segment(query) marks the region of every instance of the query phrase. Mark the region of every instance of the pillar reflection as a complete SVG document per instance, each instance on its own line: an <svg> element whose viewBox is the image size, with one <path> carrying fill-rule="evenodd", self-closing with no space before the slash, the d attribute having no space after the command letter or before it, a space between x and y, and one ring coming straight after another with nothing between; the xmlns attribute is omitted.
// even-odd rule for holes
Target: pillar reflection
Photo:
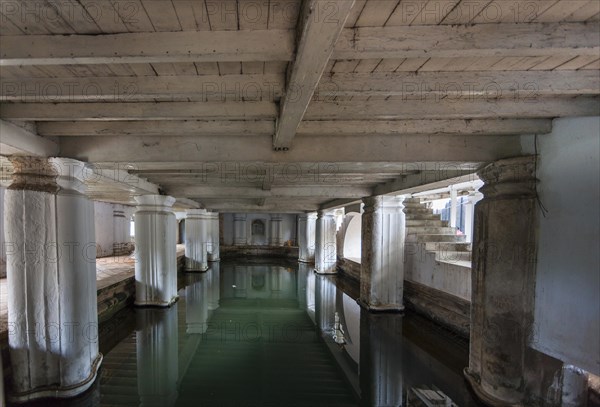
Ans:
<svg viewBox="0 0 600 407"><path fill-rule="evenodd" d="M403 381L402 366L402 318L387 314L375 314L361 311L360 336L360 350L359 373L362 405L373 407L402 406Z"/></svg>
<svg viewBox="0 0 600 407"><path fill-rule="evenodd" d="M170 309L140 309L136 311L137 326L136 335L137 365L138 389L140 400L140 406L144 407L173 406L177 398L178 360L177 304L174 304Z"/></svg>

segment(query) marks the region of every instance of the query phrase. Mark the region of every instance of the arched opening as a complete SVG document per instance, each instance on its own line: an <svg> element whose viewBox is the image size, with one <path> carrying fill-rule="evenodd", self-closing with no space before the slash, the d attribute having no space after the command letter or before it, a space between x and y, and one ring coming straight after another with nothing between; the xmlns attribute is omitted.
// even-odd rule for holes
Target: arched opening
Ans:
<svg viewBox="0 0 600 407"><path fill-rule="evenodd" d="M361 251L362 229L362 216L358 213L350 213L345 216L350 217L345 230L343 242L343 257L358 263L361 263Z"/></svg>
<svg viewBox="0 0 600 407"><path fill-rule="evenodd" d="M183 219L179 222L178 226L179 230L179 239L178 244L185 244L185 219Z"/></svg>
<svg viewBox="0 0 600 407"><path fill-rule="evenodd" d="M251 224L251 240L252 244L257 245L262 245L266 244L266 228L265 221L261 219L254 219Z"/></svg>

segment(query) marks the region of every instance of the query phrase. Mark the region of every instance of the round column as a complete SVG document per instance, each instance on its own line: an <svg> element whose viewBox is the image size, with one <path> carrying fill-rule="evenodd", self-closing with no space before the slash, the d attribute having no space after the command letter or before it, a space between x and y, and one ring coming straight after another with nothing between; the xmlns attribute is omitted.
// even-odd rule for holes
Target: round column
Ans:
<svg viewBox="0 0 600 407"><path fill-rule="evenodd" d="M246 221L246 214L233 214L234 222L234 246L242 246L247 244Z"/></svg>
<svg viewBox="0 0 600 407"><path fill-rule="evenodd" d="M142 306L148 305L155 306L169 306L177 300L177 268L175 231L176 227L176 219L171 207L175 201L174 197L158 195L145 195L135 197L138 204L135 220L136 258L135 268L136 290L135 305Z"/></svg>
<svg viewBox="0 0 600 407"><path fill-rule="evenodd" d="M370 310L379 311L400 311L404 310L403 301L405 227L405 215L403 211L403 198L392 196L375 196L364 199L364 212L362 216L362 247L359 303Z"/></svg>
<svg viewBox="0 0 600 407"><path fill-rule="evenodd" d="M337 258L336 225L333 213L319 211L317 216L316 227L315 265L315 271L320 274L332 274L336 273Z"/></svg>
<svg viewBox="0 0 600 407"><path fill-rule="evenodd" d="M536 246L536 186L534 156L525 156L494 162L477 173L485 184L480 190L485 197L475 205L475 229L473 247L473 266L469 366L465 373L476 394L489 405L515 405L523 403L525 395L526 354L533 332Z"/></svg>
<svg viewBox="0 0 600 407"><path fill-rule="evenodd" d="M14 169L13 182L5 193L5 220L7 248L8 320L11 331L8 340L12 371L12 386L7 399L18 402L47 397L73 397L87 390L94 382L102 357L98 349L97 305L95 256L94 205L81 193L85 186L81 183L86 170L84 164L75 160L28 157L10 157Z"/></svg>
<svg viewBox="0 0 600 407"><path fill-rule="evenodd" d="M314 263L315 259L315 228L316 214L302 214L298 216L298 236L299 258L299 262Z"/></svg>
<svg viewBox="0 0 600 407"><path fill-rule="evenodd" d="M271 228L270 245L273 246L282 246L283 242L282 223L283 219L282 215L276 214L272 214L271 217L271 225L270 223Z"/></svg>
<svg viewBox="0 0 600 407"><path fill-rule="evenodd" d="M207 247L208 235L209 215L205 209L191 209L186 211L186 218L185 225L186 229L185 244L185 271L206 271L208 268L208 251Z"/></svg>

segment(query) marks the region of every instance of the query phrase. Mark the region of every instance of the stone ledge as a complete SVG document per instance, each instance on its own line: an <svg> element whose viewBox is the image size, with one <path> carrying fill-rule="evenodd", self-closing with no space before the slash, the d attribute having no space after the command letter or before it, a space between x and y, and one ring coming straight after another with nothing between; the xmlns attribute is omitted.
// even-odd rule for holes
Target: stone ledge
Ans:
<svg viewBox="0 0 600 407"><path fill-rule="evenodd" d="M337 268L340 273L355 281L360 282L361 264L349 259L345 258L338 258L338 263Z"/></svg>
<svg viewBox="0 0 600 407"><path fill-rule="evenodd" d="M287 258L297 260L299 256L299 248L296 246L255 246L257 245L230 246L220 245L220 254L221 258L258 257L267 257Z"/></svg>
<svg viewBox="0 0 600 407"><path fill-rule="evenodd" d="M404 299L407 307L468 339L470 332L470 302L464 299L424 285L408 280L404 280Z"/></svg>

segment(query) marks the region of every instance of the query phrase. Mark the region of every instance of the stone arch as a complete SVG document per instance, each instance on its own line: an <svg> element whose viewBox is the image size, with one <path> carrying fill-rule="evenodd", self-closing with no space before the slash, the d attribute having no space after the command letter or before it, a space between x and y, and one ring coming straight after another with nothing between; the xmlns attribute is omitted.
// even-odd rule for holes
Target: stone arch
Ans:
<svg viewBox="0 0 600 407"><path fill-rule="evenodd" d="M361 255L362 223L362 214L355 212L350 212L345 215L343 222L338 233L339 240L338 241L338 252L340 257L349 259L360 263Z"/></svg>

